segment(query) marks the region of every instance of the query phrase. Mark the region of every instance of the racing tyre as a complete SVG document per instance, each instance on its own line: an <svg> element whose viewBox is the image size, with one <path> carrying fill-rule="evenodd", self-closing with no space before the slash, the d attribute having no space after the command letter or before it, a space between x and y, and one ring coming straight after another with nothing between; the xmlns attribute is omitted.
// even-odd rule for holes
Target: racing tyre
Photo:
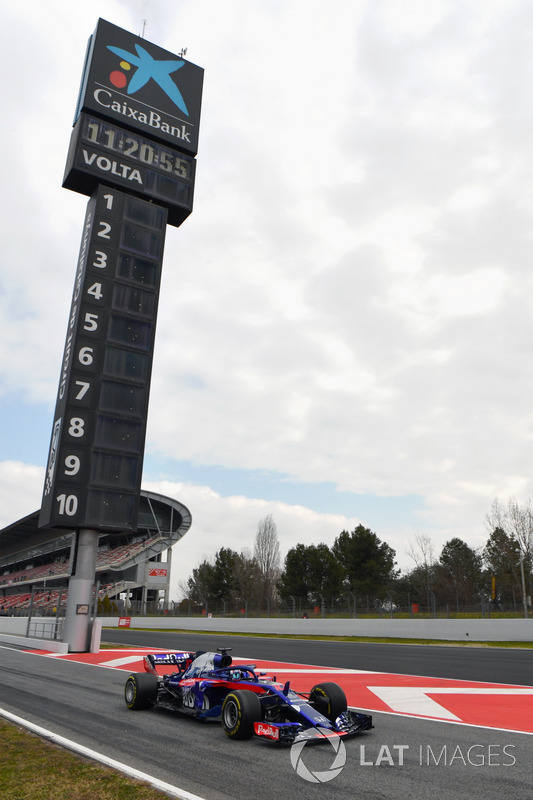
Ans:
<svg viewBox="0 0 533 800"><path fill-rule="evenodd" d="M331 682L326 682L314 686L310 693L309 702L322 714L328 718L331 722L335 722L336 718L343 712L347 710L347 702L345 694L343 690L338 684Z"/></svg>
<svg viewBox="0 0 533 800"><path fill-rule="evenodd" d="M134 673L129 676L125 685L125 701L128 708L132 710L141 710L150 708L156 702L158 691L158 681L156 675L141 673Z"/></svg>
<svg viewBox="0 0 533 800"><path fill-rule="evenodd" d="M227 736L237 740L248 739L252 737L254 733L254 723L260 721L262 716L260 701L254 692L246 690L237 690L228 694L223 702L221 716L223 729Z"/></svg>

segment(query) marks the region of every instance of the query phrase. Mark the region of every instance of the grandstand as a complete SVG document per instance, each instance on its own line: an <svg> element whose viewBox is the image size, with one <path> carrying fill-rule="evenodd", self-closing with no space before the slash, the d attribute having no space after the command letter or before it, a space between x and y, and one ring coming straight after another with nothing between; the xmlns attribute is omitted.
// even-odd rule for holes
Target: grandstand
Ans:
<svg viewBox="0 0 533 800"><path fill-rule="evenodd" d="M101 602L107 597L118 609L126 603L133 603L146 613L168 606L171 572L172 548L190 528L192 520L189 510L176 500L151 492L141 490L137 531L133 533L102 533L99 538L95 580L95 595ZM54 529L38 530L39 510L0 531L0 614L59 613L66 605L69 578L75 570L76 548L75 531ZM161 559L166 552L166 561Z"/></svg>

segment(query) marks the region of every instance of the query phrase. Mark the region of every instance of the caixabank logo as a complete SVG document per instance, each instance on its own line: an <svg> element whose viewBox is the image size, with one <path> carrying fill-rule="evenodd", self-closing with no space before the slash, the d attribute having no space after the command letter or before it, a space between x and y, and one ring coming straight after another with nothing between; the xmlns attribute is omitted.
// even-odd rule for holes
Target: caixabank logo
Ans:
<svg viewBox="0 0 533 800"><path fill-rule="evenodd" d="M76 118L81 111L89 111L100 116L111 118L120 124L141 131L149 137L161 140L192 155L197 154L203 77L203 69L100 18L94 35L90 38Z"/></svg>

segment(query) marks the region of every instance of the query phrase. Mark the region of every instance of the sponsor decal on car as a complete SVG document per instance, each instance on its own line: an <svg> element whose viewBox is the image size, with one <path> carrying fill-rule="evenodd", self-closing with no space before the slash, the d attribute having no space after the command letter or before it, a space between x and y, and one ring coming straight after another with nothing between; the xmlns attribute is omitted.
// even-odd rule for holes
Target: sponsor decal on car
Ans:
<svg viewBox="0 0 533 800"><path fill-rule="evenodd" d="M279 728L272 725L268 725L261 722L254 723L254 727L256 735L263 736L275 740L279 739Z"/></svg>

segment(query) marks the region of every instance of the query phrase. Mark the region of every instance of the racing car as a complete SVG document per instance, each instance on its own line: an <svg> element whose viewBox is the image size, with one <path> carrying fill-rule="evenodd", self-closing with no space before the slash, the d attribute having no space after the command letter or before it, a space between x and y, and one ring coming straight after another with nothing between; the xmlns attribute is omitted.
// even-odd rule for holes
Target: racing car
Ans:
<svg viewBox="0 0 533 800"><path fill-rule="evenodd" d="M125 703L130 710L147 709L154 706L175 710L202 720L220 720L224 731L230 739L238 740L249 739L255 735L279 743L291 744L298 741L359 734L372 728L372 716L349 710L344 690L337 683L327 682L317 684L307 693L293 691L289 681L282 683L262 672L258 672L255 664L235 664L229 653L230 648L222 647L216 652L184 652L149 654L144 657L144 673L131 673L125 683ZM160 674L159 668L177 668L169 674Z"/></svg>

